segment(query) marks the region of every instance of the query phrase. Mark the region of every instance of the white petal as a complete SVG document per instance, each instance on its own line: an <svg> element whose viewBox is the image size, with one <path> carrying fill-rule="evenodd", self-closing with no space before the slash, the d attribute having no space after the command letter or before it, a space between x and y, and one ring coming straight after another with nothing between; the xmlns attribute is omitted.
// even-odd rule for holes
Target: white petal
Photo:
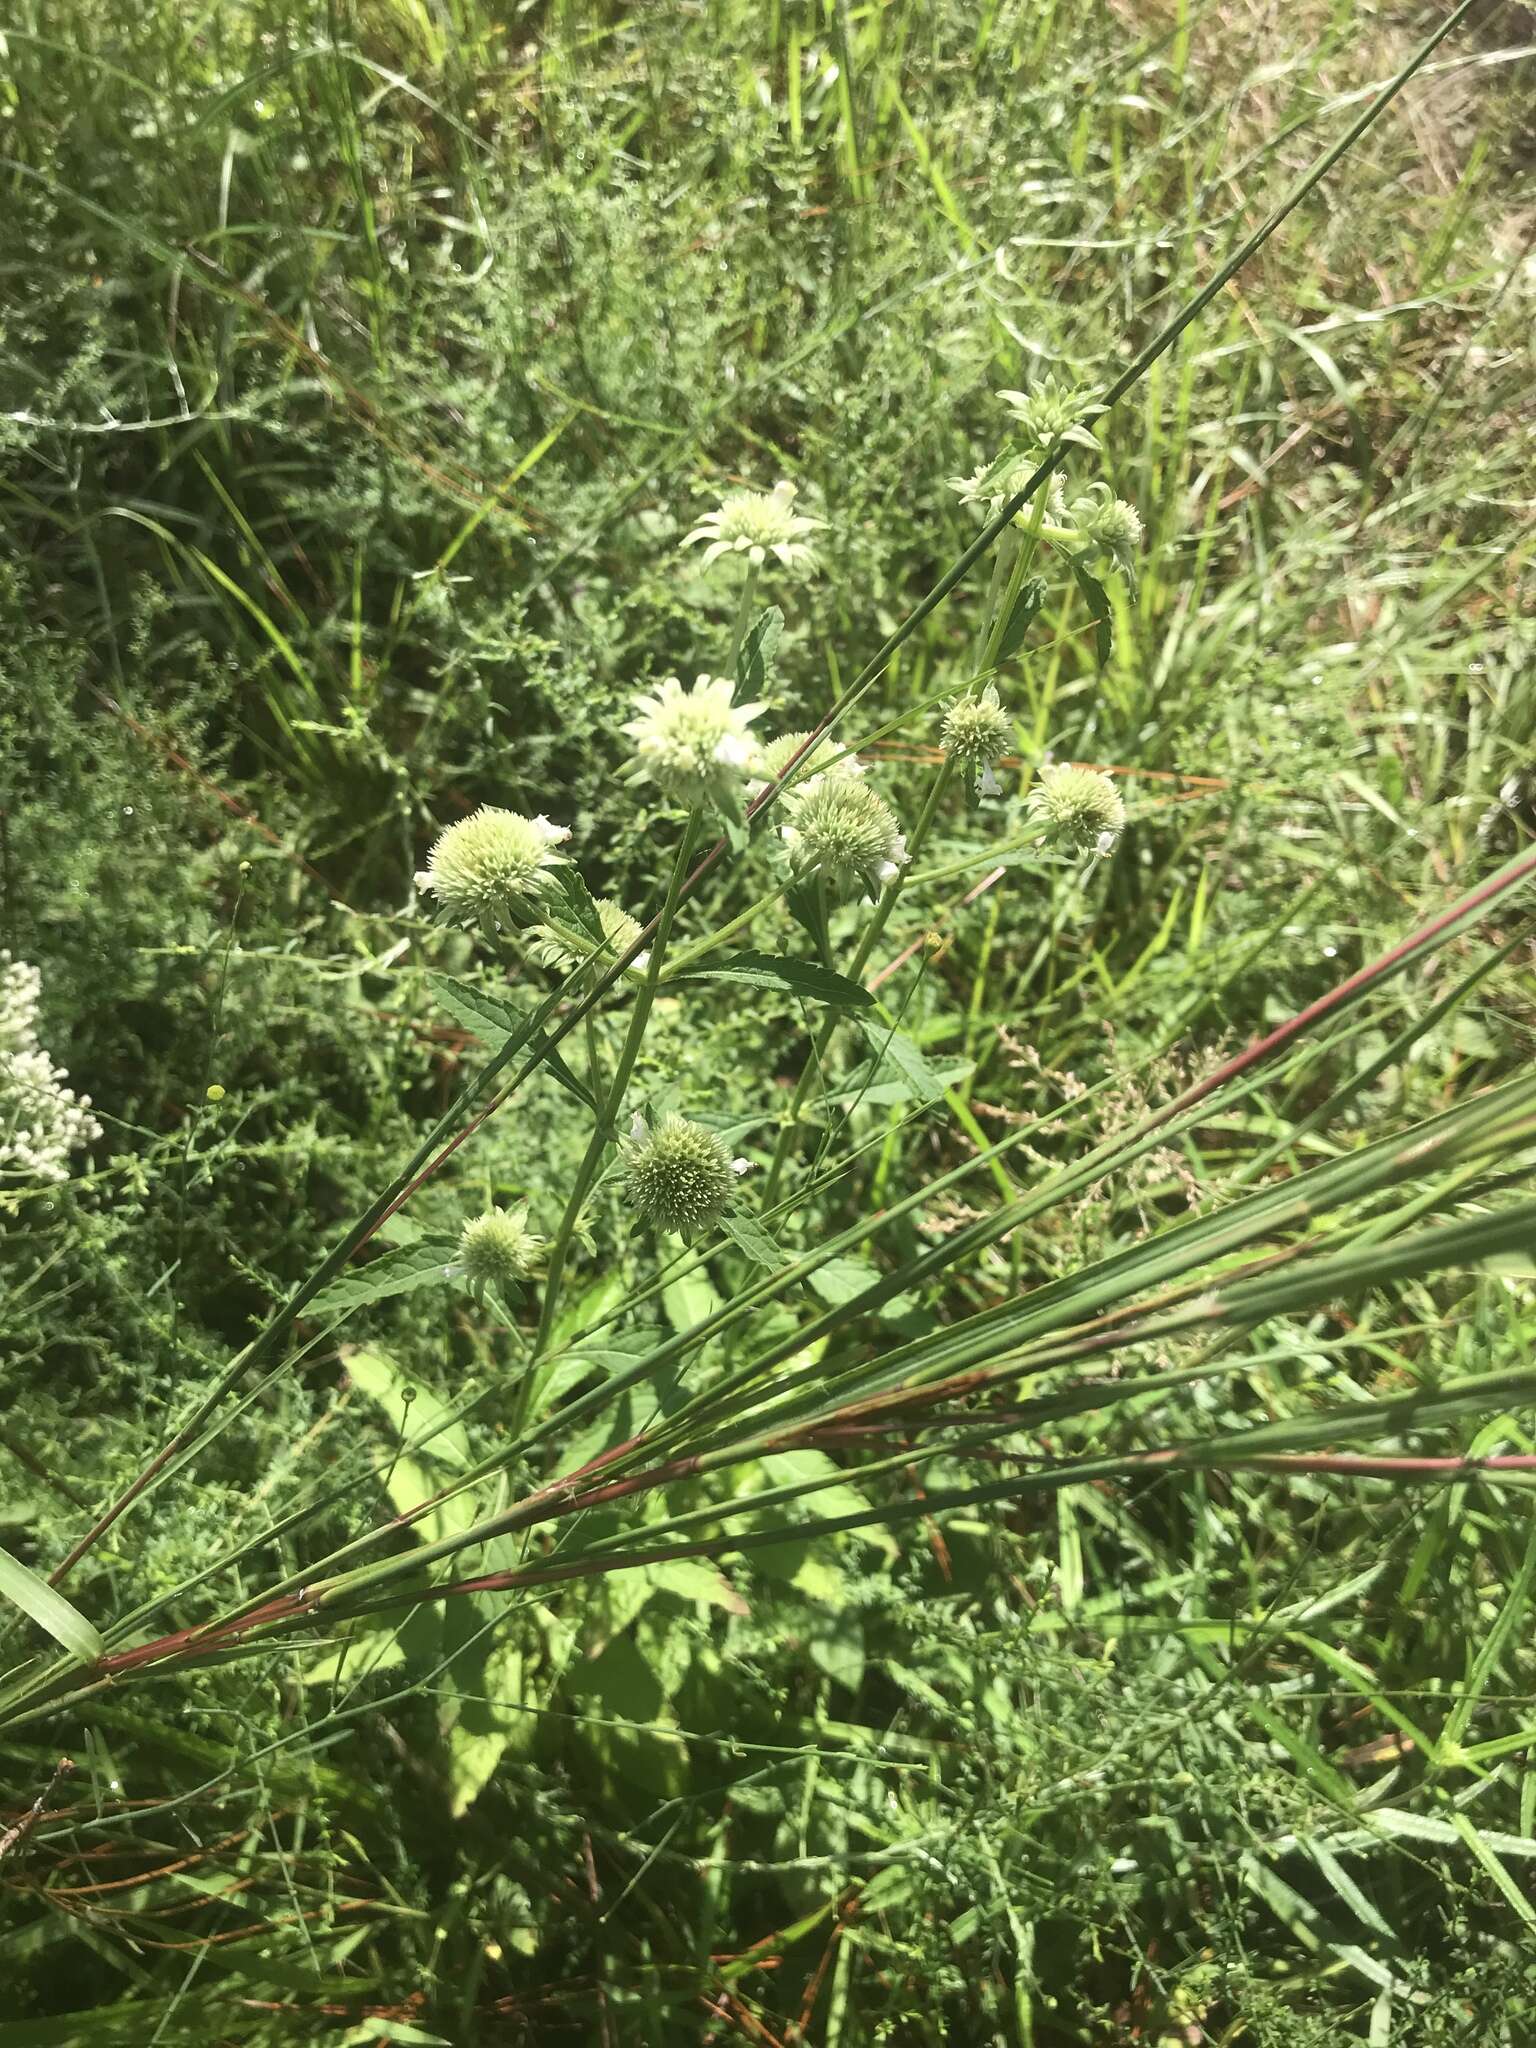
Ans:
<svg viewBox="0 0 1536 2048"><path fill-rule="evenodd" d="M731 1162L731 1171L739 1176L744 1175L750 1170L751 1162L743 1157L738 1157Z"/></svg>

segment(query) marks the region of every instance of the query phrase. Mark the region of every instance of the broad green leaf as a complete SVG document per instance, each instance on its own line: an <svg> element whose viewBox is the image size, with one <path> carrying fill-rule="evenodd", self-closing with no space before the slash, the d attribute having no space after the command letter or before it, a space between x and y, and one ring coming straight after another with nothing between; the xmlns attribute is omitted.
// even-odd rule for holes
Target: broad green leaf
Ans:
<svg viewBox="0 0 1536 2048"><path fill-rule="evenodd" d="M723 981L776 990L803 1000L820 1002L842 1007L863 1008L873 1005L874 997L864 986L815 962L748 951L728 955L704 967L689 970L676 977L674 985L698 981Z"/></svg>
<svg viewBox="0 0 1536 2048"><path fill-rule="evenodd" d="M532 1740L538 1720L525 1699L524 1656L514 1642L494 1646L488 1656L471 1660L461 1677L455 1666L446 1676L440 1699L453 1710L447 1738L451 1815L461 1819L490 1781L508 1748L525 1749ZM464 1688L455 1701L452 1690L461 1682Z"/></svg>
<svg viewBox="0 0 1536 2048"><path fill-rule="evenodd" d="M105 1646L100 1633L66 1598L8 1552L0 1548L0 1596L11 1601L82 1663L93 1664L103 1655Z"/></svg>
<svg viewBox="0 0 1536 2048"><path fill-rule="evenodd" d="M768 1231L753 1218L727 1212L720 1220L720 1228L749 1259L771 1271L781 1269L789 1259Z"/></svg>
<svg viewBox="0 0 1536 2048"><path fill-rule="evenodd" d="M412 1292L425 1285L443 1281L457 1252L457 1241L447 1236L420 1236L409 1244L397 1246L364 1266L333 1282L308 1305L307 1315L322 1320L371 1303Z"/></svg>
<svg viewBox="0 0 1536 2048"><path fill-rule="evenodd" d="M947 1077L954 1069L937 1067L906 1034L872 1019L862 1019L861 1024L866 1038L876 1055L874 1087L864 1091L866 1100L912 1099L922 1103L937 1100L950 1084ZM889 1087L892 1073L898 1076L905 1091L903 1095L891 1097L883 1091ZM969 1071L969 1062L961 1068L962 1074Z"/></svg>
<svg viewBox="0 0 1536 2048"><path fill-rule="evenodd" d="M1071 566L1074 577L1087 602L1095 627L1095 649L1098 663L1101 668L1108 662L1113 646L1113 626L1111 605L1105 586L1076 561Z"/></svg>
<svg viewBox="0 0 1536 2048"><path fill-rule="evenodd" d="M528 1032L528 1016L513 1003L435 970L427 975L428 986L438 1004L491 1049L499 1051L509 1038L520 1038ZM557 1048L550 1045L544 1033L529 1034L529 1048L539 1053L554 1076L589 1110L598 1107L589 1089L570 1068ZM601 964L609 965L614 957L610 947Z"/></svg>
<svg viewBox="0 0 1536 2048"><path fill-rule="evenodd" d="M1019 590L996 650L996 661L1003 662L1018 650L1031 624L1042 608L1047 594L1047 585L1040 578L1027 578Z"/></svg>
<svg viewBox="0 0 1536 2048"><path fill-rule="evenodd" d="M826 1302L836 1305L853 1299L878 1282L883 1276L873 1264L855 1257L843 1256L829 1259L808 1276L809 1285Z"/></svg>
<svg viewBox="0 0 1536 2048"><path fill-rule="evenodd" d="M692 1559L676 1559L642 1568L644 1575L655 1589L682 1600L709 1604L743 1617L750 1611L747 1602L733 1587L718 1566Z"/></svg>
<svg viewBox="0 0 1536 2048"><path fill-rule="evenodd" d="M783 613L776 607L770 606L762 612L743 636L737 659L738 697L753 700L763 694L784 624Z"/></svg>
<svg viewBox="0 0 1536 2048"><path fill-rule="evenodd" d="M856 1614L845 1611L828 1615L807 1638L806 1645L811 1661L827 1676L850 1691L856 1692L863 1680L865 1665L865 1642L863 1626Z"/></svg>

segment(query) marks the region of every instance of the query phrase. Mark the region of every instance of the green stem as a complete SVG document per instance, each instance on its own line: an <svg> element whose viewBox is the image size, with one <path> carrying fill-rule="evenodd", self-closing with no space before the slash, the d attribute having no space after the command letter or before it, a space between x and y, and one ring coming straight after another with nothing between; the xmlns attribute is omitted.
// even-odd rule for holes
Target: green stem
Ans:
<svg viewBox="0 0 1536 2048"><path fill-rule="evenodd" d="M783 898L785 887L781 884L759 898L725 925L684 947L673 955L668 979L716 950L744 929L764 911Z"/></svg>
<svg viewBox="0 0 1536 2048"><path fill-rule="evenodd" d="M701 812L694 808L689 814L675 855L647 966L608 1094L575 1180L551 1248L539 1327L533 1353L535 1362L549 1348L570 1246L586 1199L601 1168L641 1046L659 983L660 969L696 838Z"/></svg>
<svg viewBox="0 0 1536 2048"><path fill-rule="evenodd" d="M921 813L908 842L909 861L884 888L846 972L849 978L858 981L902 891L911 863L927 839L952 775L952 761L946 756L932 781ZM813 1051L802 1068L791 1102L779 1131L763 1191L763 1207L771 1207L793 1144L798 1124L817 1074L821 1071L840 1019L834 1011L824 1024Z"/></svg>

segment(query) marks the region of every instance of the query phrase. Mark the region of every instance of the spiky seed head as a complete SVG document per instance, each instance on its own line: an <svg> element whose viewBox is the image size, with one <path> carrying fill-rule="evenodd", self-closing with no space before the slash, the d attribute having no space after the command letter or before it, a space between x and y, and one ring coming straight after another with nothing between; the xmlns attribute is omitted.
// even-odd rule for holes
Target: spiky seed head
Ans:
<svg viewBox="0 0 1536 2048"><path fill-rule="evenodd" d="M426 869L416 874L418 889L436 896L443 914L462 923L505 924L531 906L554 885L553 868L565 858L552 850L571 836L568 828L556 826L542 815L531 819L506 809L484 806L442 832L430 851Z"/></svg>
<svg viewBox="0 0 1536 2048"><path fill-rule="evenodd" d="M786 796L792 792L803 795L823 775L858 777L863 775L864 768L855 755L846 751L831 737L823 737L802 757L801 750L812 737L808 730L785 733L759 748L757 759L758 777L748 785L748 796L753 799L776 781L795 761L795 778Z"/></svg>
<svg viewBox="0 0 1536 2048"><path fill-rule="evenodd" d="M724 794L744 780L755 759L756 745L749 726L767 707L763 702L735 705L731 680L701 674L687 690L676 677L665 678L653 691L641 693L636 700L637 716L621 728L635 740L634 776L649 776L668 796L693 805Z"/></svg>
<svg viewBox="0 0 1536 2048"><path fill-rule="evenodd" d="M1078 850L1110 851L1125 823L1125 806L1111 779L1097 770L1064 764L1048 764L1041 769L1026 803L1031 815L1045 824L1053 837Z"/></svg>
<svg viewBox="0 0 1536 2048"><path fill-rule="evenodd" d="M824 522L793 511L797 487L783 480L767 493L745 488L727 492L716 509L703 515L681 544L686 547L701 541L708 542L703 559L706 567L725 554L744 553L753 566L761 566L770 554L788 569L811 569L815 563L814 547L804 538Z"/></svg>
<svg viewBox="0 0 1536 2048"><path fill-rule="evenodd" d="M572 925L539 924L532 933L531 956L541 965L566 975L596 959L606 968L622 957L639 938L642 928L638 921L610 899L596 898L593 904L606 945L602 946ZM643 975L649 962L649 951L641 951L629 965L628 972Z"/></svg>
<svg viewBox="0 0 1536 2048"><path fill-rule="evenodd" d="M491 1287L506 1296L514 1293L517 1283L528 1277L539 1262L546 1240L527 1229L527 1206L512 1210L493 1207L463 1224L458 1259L471 1286L478 1295Z"/></svg>
<svg viewBox="0 0 1536 2048"><path fill-rule="evenodd" d="M736 1188L736 1170L723 1142L714 1132L678 1114L669 1114L651 1128L637 1117L630 1134L620 1145L626 1199L647 1224L663 1232L699 1233L713 1224L729 1203Z"/></svg>
<svg viewBox="0 0 1536 2048"><path fill-rule="evenodd" d="M941 741L946 753L968 772L977 773L992 768L1007 751L1012 739L1012 724L1001 704L996 688L989 684L983 690L957 699L946 710L941 730Z"/></svg>
<svg viewBox="0 0 1536 2048"><path fill-rule="evenodd" d="M780 829L791 867L798 877L819 876L836 895L859 889L871 895L894 878L909 858L903 833L888 805L864 780L826 774L804 790L789 793L789 821Z"/></svg>

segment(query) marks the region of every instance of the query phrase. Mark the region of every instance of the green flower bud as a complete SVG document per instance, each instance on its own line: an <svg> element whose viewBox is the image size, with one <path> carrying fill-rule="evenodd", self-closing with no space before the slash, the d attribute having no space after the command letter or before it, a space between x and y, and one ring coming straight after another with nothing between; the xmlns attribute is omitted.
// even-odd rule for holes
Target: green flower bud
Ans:
<svg viewBox="0 0 1536 2048"><path fill-rule="evenodd" d="M619 1145L627 1200L644 1221L662 1232L701 1233L716 1221L735 1193L737 1172L744 1169L744 1162L733 1162L718 1135L681 1115L670 1114L650 1128L637 1115L629 1136Z"/></svg>
<svg viewBox="0 0 1536 2048"><path fill-rule="evenodd" d="M545 1240L527 1229L527 1206L511 1211L494 1207L464 1224L459 1245L459 1263L477 1296L489 1288L510 1297L519 1282L530 1275L540 1260Z"/></svg>
<svg viewBox="0 0 1536 2048"><path fill-rule="evenodd" d="M982 691L958 698L946 709L941 730L941 740L945 752L962 768L973 773L990 770L1007 751L1012 739L1012 724L1001 705L996 688L989 684Z"/></svg>
<svg viewBox="0 0 1536 2048"><path fill-rule="evenodd" d="M1101 855L1111 851L1126 820L1124 803L1110 778L1096 770L1062 764L1049 764L1042 767L1026 802L1031 816L1047 825L1052 836L1078 850L1092 850Z"/></svg>
<svg viewBox="0 0 1536 2048"><path fill-rule="evenodd" d="M825 735L802 758L795 759L811 737L809 730L784 733L761 747L757 757L758 778L747 784L748 799L754 799L779 778L795 760L795 779L785 793L804 794L821 775L858 777L864 774L863 764L837 740Z"/></svg>
<svg viewBox="0 0 1536 2048"><path fill-rule="evenodd" d="M568 828L555 826L542 815L533 820L504 809L484 806L444 831L431 848L426 869L416 874L418 889L436 896L444 914L457 922L507 924L516 909L533 903L553 886L552 868L565 858L551 849L571 837Z"/></svg>
<svg viewBox="0 0 1536 2048"><path fill-rule="evenodd" d="M1090 437L1079 425L1095 403L1090 393L1056 381L1053 375L1047 373L1032 391L1002 390L996 394L1009 408L1024 439L1044 451L1063 437L1093 445Z"/></svg>

